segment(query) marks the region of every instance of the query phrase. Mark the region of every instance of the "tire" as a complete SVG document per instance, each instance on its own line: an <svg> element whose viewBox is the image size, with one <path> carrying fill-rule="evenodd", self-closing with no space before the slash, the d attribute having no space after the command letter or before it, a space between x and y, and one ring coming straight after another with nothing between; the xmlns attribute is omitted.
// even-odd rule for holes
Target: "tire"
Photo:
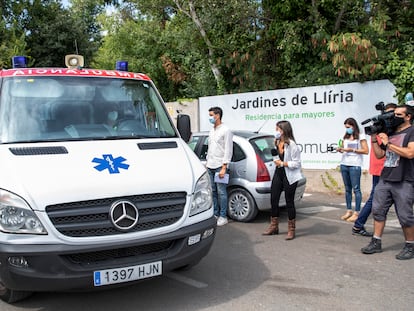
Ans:
<svg viewBox="0 0 414 311"><path fill-rule="evenodd" d="M257 215L258 211L256 204L253 198L247 190L240 188L234 188L229 191L228 200L228 216L232 219L241 222L249 222L255 219Z"/></svg>
<svg viewBox="0 0 414 311"><path fill-rule="evenodd" d="M8 303L13 303L24 299L28 297L32 294L32 292L12 290L6 287L3 283L1 279L0 280L0 299Z"/></svg>

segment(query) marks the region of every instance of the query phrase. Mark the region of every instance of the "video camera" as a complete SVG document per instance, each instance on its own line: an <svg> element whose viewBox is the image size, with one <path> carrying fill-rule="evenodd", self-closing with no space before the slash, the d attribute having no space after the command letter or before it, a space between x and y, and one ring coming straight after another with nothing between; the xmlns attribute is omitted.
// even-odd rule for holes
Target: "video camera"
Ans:
<svg viewBox="0 0 414 311"><path fill-rule="evenodd" d="M368 126L364 127L365 132L368 136L369 135L377 134L382 132L387 134L391 134L393 132L393 128L392 124L394 119L394 111L385 112L385 106L384 102L379 102L379 103L375 105L375 109L382 112L381 113L381 114L366 120L361 123L363 125L368 124L366 123L372 122L372 124Z"/></svg>

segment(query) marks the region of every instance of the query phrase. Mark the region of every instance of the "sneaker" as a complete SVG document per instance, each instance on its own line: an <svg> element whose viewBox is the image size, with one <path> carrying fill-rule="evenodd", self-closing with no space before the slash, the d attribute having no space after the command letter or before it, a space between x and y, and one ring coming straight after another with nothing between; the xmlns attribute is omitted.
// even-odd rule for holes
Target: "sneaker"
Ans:
<svg viewBox="0 0 414 311"><path fill-rule="evenodd" d="M219 217L217 221L217 226L222 226L228 223L228 222L227 218L223 217Z"/></svg>
<svg viewBox="0 0 414 311"><path fill-rule="evenodd" d="M371 242L365 247L361 248L361 252L365 254L371 254L378 253L382 252L381 244L381 240L373 237L371 240Z"/></svg>
<svg viewBox="0 0 414 311"><path fill-rule="evenodd" d="M396 255L396 259L401 260L405 260L409 259L414 258L414 243L406 243L403 249Z"/></svg>
<svg viewBox="0 0 414 311"><path fill-rule="evenodd" d="M359 228L353 227L352 229L352 233L353 235L357 235L367 237L372 237L374 233L366 231L364 228Z"/></svg>

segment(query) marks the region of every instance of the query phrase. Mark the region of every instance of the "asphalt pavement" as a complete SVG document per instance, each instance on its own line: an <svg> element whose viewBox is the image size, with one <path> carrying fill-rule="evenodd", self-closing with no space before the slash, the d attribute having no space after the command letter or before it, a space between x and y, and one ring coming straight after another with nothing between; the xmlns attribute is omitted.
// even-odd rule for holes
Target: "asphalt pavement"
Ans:
<svg viewBox="0 0 414 311"><path fill-rule="evenodd" d="M297 238L291 241L284 240L287 229L287 215L284 211L280 218L280 235L262 237L261 233L268 225L270 213L261 212L252 223L230 222L226 225L218 228L214 244L210 252L198 265L187 271L177 271L149 280L134 285L97 292L69 293L38 293L24 301L11 305L0 302L0 311L21 310L63 311L86 310L90 311L117 310L235 310L239 311L264 310L373 310L414 310L414 259L406 261L395 260L395 256L403 246L404 239L393 210L390 212L383 238L383 253L365 256L359 249L368 244L370 238L351 235L352 224L339 219L346 209L343 196L314 193L306 195L297 207ZM372 230L372 219L368 220L367 229Z"/></svg>

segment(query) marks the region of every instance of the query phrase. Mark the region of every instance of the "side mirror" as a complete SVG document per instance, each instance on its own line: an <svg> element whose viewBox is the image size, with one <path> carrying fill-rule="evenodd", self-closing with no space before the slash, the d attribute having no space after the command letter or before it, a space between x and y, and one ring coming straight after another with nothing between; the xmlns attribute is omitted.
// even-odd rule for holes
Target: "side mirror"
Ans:
<svg viewBox="0 0 414 311"><path fill-rule="evenodd" d="M188 143L190 139L192 134L191 131L191 126L190 119L189 115L183 114L178 114L177 117L177 128L183 140L187 143Z"/></svg>

